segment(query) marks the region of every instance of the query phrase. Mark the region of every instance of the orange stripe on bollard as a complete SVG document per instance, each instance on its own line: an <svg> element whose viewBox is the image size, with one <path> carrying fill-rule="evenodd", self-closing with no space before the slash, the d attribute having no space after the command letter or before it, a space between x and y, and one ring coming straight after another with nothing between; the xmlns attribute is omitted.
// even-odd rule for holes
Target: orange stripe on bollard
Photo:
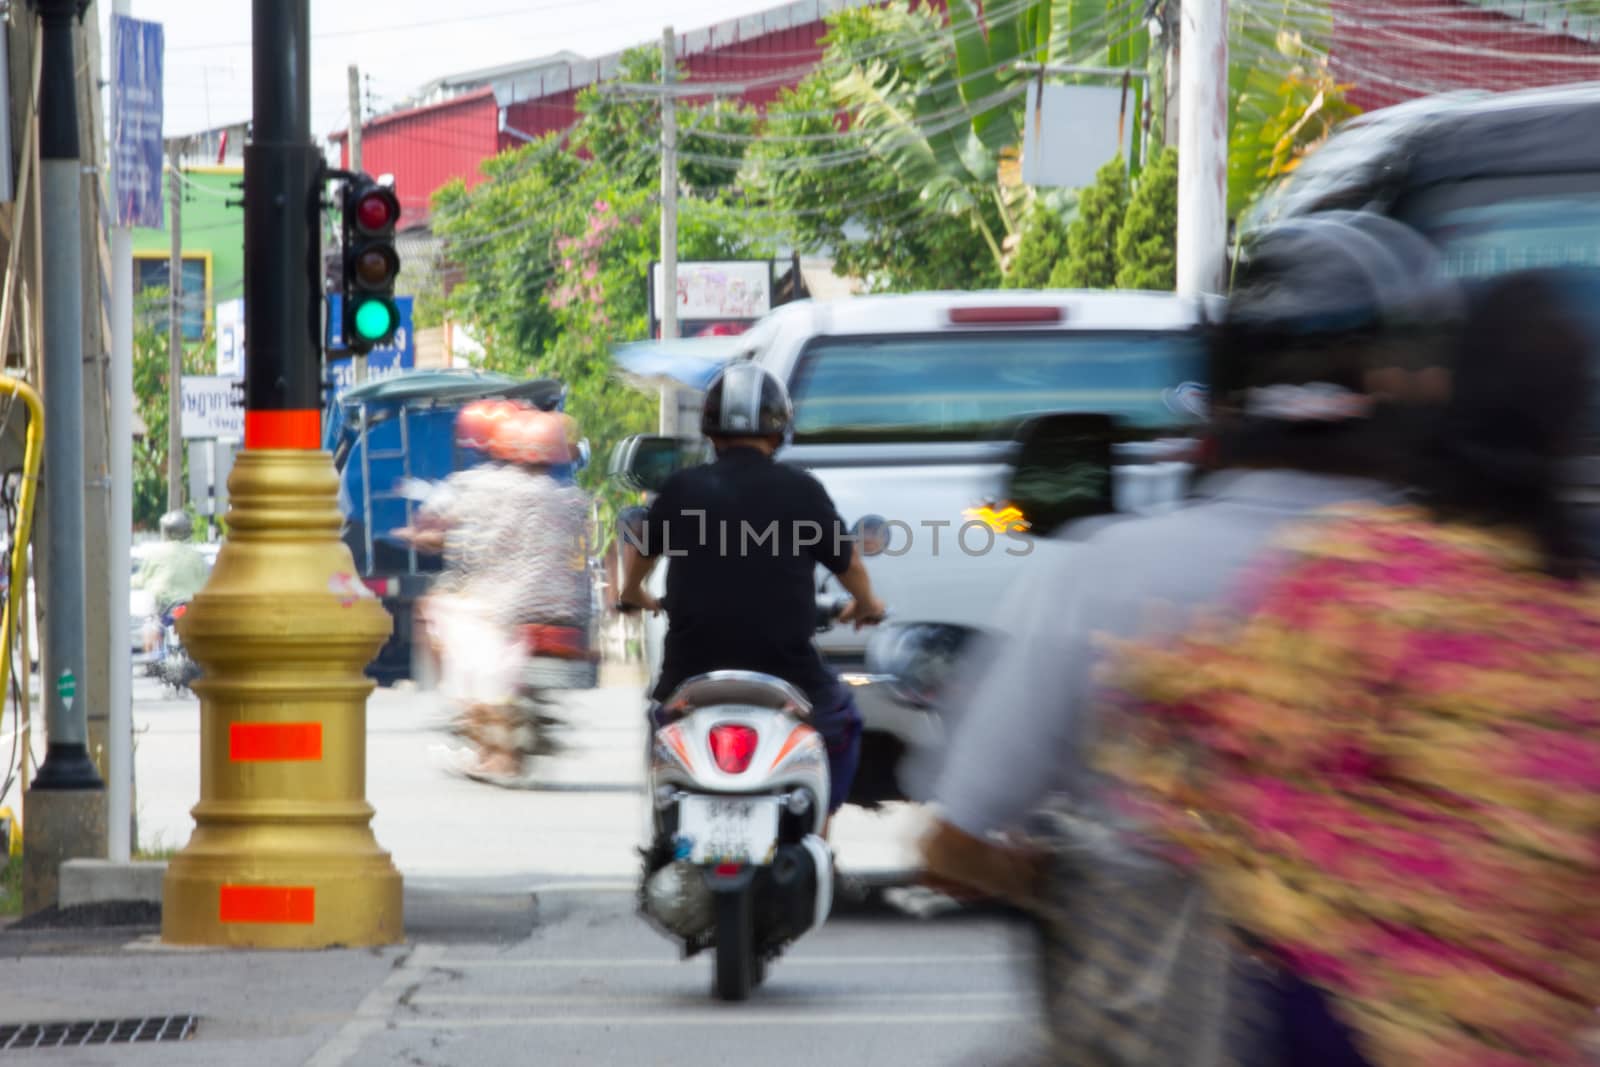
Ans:
<svg viewBox="0 0 1600 1067"><path fill-rule="evenodd" d="M244 445L246 449L279 449L316 450L321 447L321 412L316 409L304 410L252 410L245 413Z"/></svg>
<svg viewBox="0 0 1600 1067"><path fill-rule="evenodd" d="M293 924L309 925L315 922L315 888L309 887L225 885L219 888L219 921L225 923Z"/></svg>
<svg viewBox="0 0 1600 1067"><path fill-rule="evenodd" d="M293 761L318 761L322 759L322 724L315 722L303 723L234 723L230 725L229 738L230 759L235 762Z"/></svg>

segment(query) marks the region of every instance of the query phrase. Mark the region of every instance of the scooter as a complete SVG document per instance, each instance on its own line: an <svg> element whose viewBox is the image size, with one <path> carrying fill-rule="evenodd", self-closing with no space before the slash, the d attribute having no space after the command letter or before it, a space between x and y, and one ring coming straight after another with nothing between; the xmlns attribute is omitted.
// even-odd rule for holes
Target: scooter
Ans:
<svg viewBox="0 0 1600 1067"><path fill-rule="evenodd" d="M161 616L161 642L155 661L155 675L175 696L190 690L192 682L200 676L200 670L184 648L177 629L177 623L188 611L188 601L181 601L170 606Z"/></svg>
<svg viewBox="0 0 1600 1067"><path fill-rule="evenodd" d="M685 681L665 703L650 755L648 784L653 803L653 839L646 851L639 899L642 915L661 932L682 942L686 959L709 949L715 952L713 992L720 1000L743 1001L765 979L766 967L792 942L827 919L832 907L834 882L833 855L821 835L830 805L828 757L823 739L809 723L811 707L800 691L773 676L747 671L716 671ZM818 602L819 630L833 624L850 599Z"/></svg>

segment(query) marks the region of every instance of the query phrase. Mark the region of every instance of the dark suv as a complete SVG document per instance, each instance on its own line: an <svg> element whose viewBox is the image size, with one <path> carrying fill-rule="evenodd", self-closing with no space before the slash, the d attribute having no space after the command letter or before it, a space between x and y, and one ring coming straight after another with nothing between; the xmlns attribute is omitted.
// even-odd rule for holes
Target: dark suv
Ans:
<svg viewBox="0 0 1600 1067"><path fill-rule="evenodd" d="M1293 174L1273 188L1240 224L1241 239L1268 222L1333 209L1378 211L1411 225L1439 246L1450 271L1469 286L1500 273L1535 267L1568 267L1600 352L1600 82L1503 94L1459 93L1421 99L1354 119L1309 156ZM1590 517L1591 542L1600 556L1600 396L1596 396L1588 456L1573 472L1572 493Z"/></svg>

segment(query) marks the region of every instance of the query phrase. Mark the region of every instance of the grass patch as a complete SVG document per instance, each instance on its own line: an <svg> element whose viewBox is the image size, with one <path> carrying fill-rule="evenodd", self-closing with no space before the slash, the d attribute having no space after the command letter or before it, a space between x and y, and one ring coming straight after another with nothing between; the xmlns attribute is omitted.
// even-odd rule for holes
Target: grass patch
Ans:
<svg viewBox="0 0 1600 1067"><path fill-rule="evenodd" d="M165 834L157 834L149 844L141 844L134 852L133 859L140 861L168 861L174 857L180 849L180 846L166 843Z"/></svg>
<svg viewBox="0 0 1600 1067"><path fill-rule="evenodd" d="M12 916L20 914L22 906L22 855L7 855L5 859L4 867L0 867L0 916Z"/></svg>

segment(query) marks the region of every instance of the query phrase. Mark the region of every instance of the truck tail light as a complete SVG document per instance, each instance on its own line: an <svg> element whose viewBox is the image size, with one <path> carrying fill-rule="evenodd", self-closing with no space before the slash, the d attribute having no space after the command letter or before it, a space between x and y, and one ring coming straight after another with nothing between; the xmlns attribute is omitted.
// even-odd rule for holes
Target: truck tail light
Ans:
<svg viewBox="0 0 1600 1067"><path fill-rule="evenodd" d="M959 307L950 309L947 315L952 325L1005 325L1028 324L1054 324L1062 322L1066 318L1064 309L1058 306L996 306L992 307Z"/></svg>
<svg viewBox="0 0 1600 1067"><path fill-rule="evenodd" d="M715 762L724 773L733 775L742 774L749 766L757 747L758 735L754 728L740 724L719 724L710 729L709 740Z"/></svg>

